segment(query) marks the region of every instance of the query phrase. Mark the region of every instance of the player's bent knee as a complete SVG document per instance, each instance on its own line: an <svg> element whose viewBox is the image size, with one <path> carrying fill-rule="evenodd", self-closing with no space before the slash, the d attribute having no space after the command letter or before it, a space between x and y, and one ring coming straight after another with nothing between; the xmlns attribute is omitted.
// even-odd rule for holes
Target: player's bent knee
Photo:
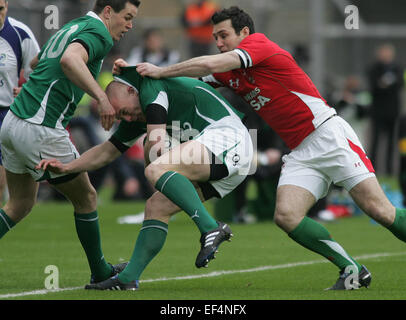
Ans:
<svg viewBox="0 0 406 320"><path fill-rule="evenodd" d="M164 172L160 165L151 163L145 169L144 173L149 182L153 185L155 185L158 180L162 175Z"/></svg>
<svg viewBox="0 0 406 320"><path fill-rule="evenodd" d="M283 229L284 225L285 227L286 221L285 216L275 211L274 217L274 221L276 225Z"/></svg>
<svg viewBox="0 0 406 320"><path fill-rule="evenodd" d="M92 205L92 206L96 206L97 204L97 192L93 187L89 190L88 195L89 203L93 204Z"/></svg>
<svg viewBox="0 0 406 320"><path fill-rule="evenodd" d="M97 205L97 192L92 186L88 191L86 195L86 203L92 207L96 207Z"/></svg>
<svg viewBox="0 0 406 320"><path fill-rule="evenodd" d="M147 178L150 183L153 176L153 166L152 168L150 163L144 170L144 174L146 178Z"/></svg>
<svg viewBox="0 0 406 320"><path fill-rule="evenodd" d="M286 232L291 232L299 224L303 217L295 215L293 212L286 210L287 211L275 209L275 213L274 216L274 220L275 224Z"/></svg>

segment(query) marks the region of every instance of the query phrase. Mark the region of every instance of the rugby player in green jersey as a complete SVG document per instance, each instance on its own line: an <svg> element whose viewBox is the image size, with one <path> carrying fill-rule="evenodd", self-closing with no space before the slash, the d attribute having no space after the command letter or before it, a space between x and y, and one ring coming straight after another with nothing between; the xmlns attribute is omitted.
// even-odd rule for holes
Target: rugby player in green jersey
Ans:
<svg viewBox="0 0 406 320"><path fill-rule="evenodd" d="M103 128L109 131L115 120L115 112L106 95L95 80L101 68L103 60L113 46L113 41L117 41L133 27L133 20L138 12L140 0L97 0L93 10L85 15L66 24L53 36L48 40L32 63L34 71L13 104L5 118L0 135L9 193L9 200L0 211L0 238L30 212L36 200L39 181L46 180L60 192L64 194L73 204L76 230L87 257L91 272L91 282L103 281L124 268L125 264L114 266L107 263L102 253L97 208L97 194L90 182L87 173L73 174L58 174L36 170L35 167L41 159L51 157L67 162L79 157L77 150L71 142L66 128L85 91L98 102L99 112Z"/></svg>
<svg viewBox="0 0 406 320"><path fill-rule="evenodd" d="M170 217L182 209L191 217L201 233L201 249L197 256L195 266L204 268L213 257L220 244L232 236L231 230L227 224L214 221L201 202L213 197L223 197L240 184L252 168L253 147L250 135L241 120L242 114L235 110L217 91L201 81L190 78L175 78L160 80L140 77L135 67L125 68L106 89L107 96L115 109L118 119L122 120L117 130L109 140L85 152L80 158L68 163L54 159L43 159L35 169L63 173L75 173L97 169L113 161L129 148L142 135L146 133L144 152L146 161L145 175L158 191L146 202L145 219L136 243L130 262L121 273L97 284L90 284L85 288L103 290L111 289L128 290L138 288L138 281L142 272L148 264L160 251L166 239ZM165 149L166 134L172 137L172 145L169 151ZM176 146L174 140L179 142Z"/></svg>

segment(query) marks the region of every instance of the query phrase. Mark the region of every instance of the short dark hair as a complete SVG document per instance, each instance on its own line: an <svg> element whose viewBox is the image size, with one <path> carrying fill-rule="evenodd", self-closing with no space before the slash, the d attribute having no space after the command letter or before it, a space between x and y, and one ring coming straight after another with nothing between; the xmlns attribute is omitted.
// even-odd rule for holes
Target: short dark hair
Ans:
<svg viewBox="0 0 406 320"><path fill-rule="evenodd" d="M213 24L217 24L226 20L231 19L231 23L237 35L239 35L241 31L244 27L248 27L251 34L255 33L255 28L254 23L251 17L245 12L235 5L231 7L214 13L211 19Z"/></svg>
<svg viewBox="0 0 406 320"><path fill-rule="evenodd" d="M93 11L97 14L101 13L106 6L111 6L115 12L118 12L124 9L127 2L128 2L134 5L138 8L140 4L140 0L97 0L94 7Z"/></svg>

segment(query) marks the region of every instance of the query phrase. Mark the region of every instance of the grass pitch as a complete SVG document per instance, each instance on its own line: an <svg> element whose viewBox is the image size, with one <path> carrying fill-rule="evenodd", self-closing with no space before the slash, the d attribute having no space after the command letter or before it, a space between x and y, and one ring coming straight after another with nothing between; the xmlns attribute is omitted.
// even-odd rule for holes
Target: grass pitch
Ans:
<svg viewBox="0 0 406 320"><path fill-rule="evenodd" d="M319 300L398 300L406 298L405 286L406 276L404 269L406 261L406 246L383 227L373 223L365 215L349 218L344 218L326 225L333 237L354 257L372 272L373 280L370 288L347 292L334 292L322 290L334 284L338 276L337 268L320 256L304 249L294 242L273 223L266 223L247 225L231 225L234 235L233 241L222 245L216 259L212 261L207 269L195 269L194 262L200 247L198 230L186 214L180 213L170 222L167 240L163 249L143 273L139 290L130 292L110 291L104 292L86 291L82 288L89 280L90 274L86 259L75 232L72 207L67 203L38 203L29 216L20 223L0 241L0 300L116 300ZM141 225L121 225L117 223L118 217L143 211L144 203L114 203L103 199L99 212L104 254L107 260L112 263L127 261L131 255ZM48 265L57 266L59 274L59 290L51 291L45 289L45 282L49 274L44 271Z"/></svg>

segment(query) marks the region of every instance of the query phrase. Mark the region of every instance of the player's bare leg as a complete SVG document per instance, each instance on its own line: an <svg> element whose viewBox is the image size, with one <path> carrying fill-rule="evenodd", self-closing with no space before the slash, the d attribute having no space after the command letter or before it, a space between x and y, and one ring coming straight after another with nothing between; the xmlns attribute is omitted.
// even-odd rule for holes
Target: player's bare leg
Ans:
<svg viewBox="0 0 406 320"><path fill-rule="evenodd" d="M0 203L2 203L5 199L4 200L4 196L6 189L6 175L4 167L0 165Z"/></svg>
<svg viewBox="0 0 406 320"><path fill-rule="evenodd" d="M91 184L89 179L87 173L81 173L76 177L68 182L57 184L53 184L52 186L67 197L71 201L74 208L76 214L84 214L95 211L97 208L97 192Z"/></svg>
<svg viewBox="0 0 406 320"><path fill-rule="evenodd" d="M129 263L123 272L119 276L120 281L124 283L128 283L135 280L139 280L142 273L150 262L152 261L161 250L166 240L169 220L173 215L181 211L181 209L160 192L156 192L146 201L144 222L139 234ZM200 188L195 185L197 193L199 194L201 201L205 201Z"/></svg>
<svg viewBox="0 0 406 320"><path fill-rule="evenodd" d="M185 211L194 221L202 234L218 227L217 223L206 210L201 201L191 181L208 181L210 176L210 171L209 154L205 146L198 142L193 140L180 144L158 158L146 167L145 171L145 175L151 184L173 202Z"/></svg>
<svg viewBox="0 0 406 320"><path fill-rule="evenodd" d="M109 288L112 283L118 284L120 288L129 289L138 288L138 281L142 273L149 263L160 251L165 243L168 230L168 224L170 217L182 209L161 192L157 191L146 202L144 221L140 232L130 261L126 268L118 276L116 280L112 278L97 285L90 285L85 288L90 289L102 289ZM205 181L209 179L210 173L210 166L206 160L207 165L202 165L203 161L202 157L208 156L207 151L204 146L199 143L194 141L190 141L173 149L149 165L146 169L146 175L150 182L154 185L169 171L170 173L164 182L164 188L157 188L164 191L164 193L166 188L176 188L174 197L177 202L176 192L191 194L191 187L195 192L194 196L201 202L205 201L204 197L201 190L196 183L188 180L199 181ZM199 149L194 153L190 153L191 157L195 156L194 160L187 164L182 160L181 153L186 146L189 152L195 147ZM181 177L180 184L175 184L175 186L168 185L168 181L175 172ZM182 189L183 180L187 179L189 183L185 183ZM173 194L168 195L173 197ZM178 201L183 204L184 202Z"/></svg>
<svg viewBox="0 0 406 320"><path fill-rule="evenodd" d="M114 271L104 258L101 246L101 242L97 208L97 192L91 184L87 173L82 173L70 181L58 184L53 184L53 187L66 196L72 202L74 209L75 226L79 239L86 254L92 275L92 281L97 282L102 281L110 277Z"/></svg>
<svg viewBox="0 0 406 320"><path fill-rule="evenodd" d="M0 238L7 232L17 223L23 219L30 212L36 201L38 187L38 183L28 174L18 174L12 173L6 170L6 174L9 192L9 198L5 206L0 211Z"/></svg>
<svg viewBox="0 0 406 320"><path fill-rule="evenodd" d="M404 209L395 208L390 202L384 193L375 177L372 177L364 180L350 190L350 194L359 207L369 216L390 230L396 237L405 242L406 242L406 210Z"/></svg>
<svg viewBox="0 0 406 320"><path fill-rule="evenodd" d="M154 161L146 168L145 173L151 184L155 185L159 178L167 171L175 171L193 181L207 181L210 176L210 167L209 154L205 146L198 142L193 140L191 140L175 147Z"/></svg>
<svg viewBox="0 0 406 320"><path fill-rule="evenodd" d="M232 235L230 228L225 224L221 222L217 223L205 208L192 182L207 182L210 178L210 156L206 147L198 141L192 140L175 147L151 163L145 170L145 174L152 185L169 199L186 212L193 220L201 232L201 249L196 259L195 265L199 268L207 265L210 260L214 258L214 254L220 244L224 241L229 239Z"/></svg>
<svg viewBox="0 0 406 320"><path fill-rule="evenodd" d="M277 191L277 199L275 213L275 223L279 226L287 233L289 237L304 247L317 253L325 257L337 266L340 270L341 275L338 281L331 289L344 289L359 288L360 283L351 283L351 287L344 287L344 278L340 278L343 274L346 278L348 270L357 274L365 271L365 275L369 276L366 282L360 284L364 286L368 286L370 282L370 275L368 271L350 256L344 250L331 236L326 228L312 219L305 216L307 212L315 203L315 198L310 192L303 188L291 185L281 185Z"/></svg>
<svg viewBox="0 0 406 320"><path fill-rule="evenodd" d="M315 198L310 192L303 188L297 186L291 185L283 185L278 187L277 192L276 204L274 218L275 223L286 232L288 233L295 229L298 226L312 206L315 204Z"/></svg>
<svg viewBox="0 0 406 320"><path fill-rule="evenodd" d="M170 218L174 215L182 210L182 209L175 204L165 196L161 192L157 191L146 201L145 211L145 215L144 220L158 220L168 224ZM196 183L193 183L201 201L204 202L205 200L201 190Z"/></svg>
<svg viewBox="0 0 406 320"><path fill-rule="evenodd" d="M376 221L383 225L383 226L388 227L393 224L395 219L396 213L396 209L390 202L384 193L377 180L375 177L371 177L362 181L350 190L350 194L356 203L361 209L364 212Z"/></svg>

